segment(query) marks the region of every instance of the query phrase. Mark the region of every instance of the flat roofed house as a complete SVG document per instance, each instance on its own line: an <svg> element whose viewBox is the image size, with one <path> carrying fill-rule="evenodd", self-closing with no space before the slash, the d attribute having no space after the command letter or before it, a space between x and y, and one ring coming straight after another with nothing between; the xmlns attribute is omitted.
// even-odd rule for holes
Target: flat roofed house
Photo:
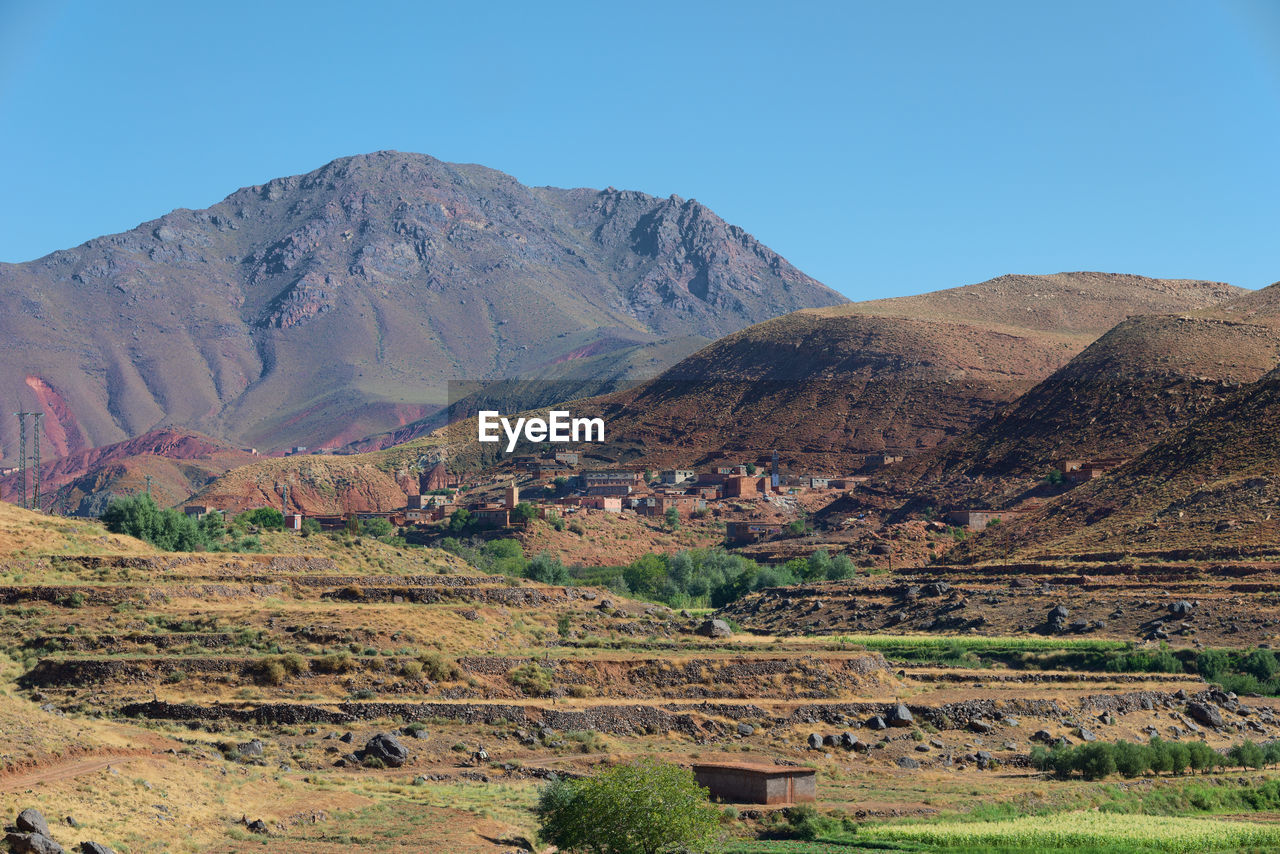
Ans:
<svg viewBox="0 0 1280 854"><path fill-rule="evenodd" d="M718 763L714 764L693 764L692 769L698 784L708 789L712 798L729 802L773 805L812 802L816 800L816 770L806 767L743 763Z"/></svg>

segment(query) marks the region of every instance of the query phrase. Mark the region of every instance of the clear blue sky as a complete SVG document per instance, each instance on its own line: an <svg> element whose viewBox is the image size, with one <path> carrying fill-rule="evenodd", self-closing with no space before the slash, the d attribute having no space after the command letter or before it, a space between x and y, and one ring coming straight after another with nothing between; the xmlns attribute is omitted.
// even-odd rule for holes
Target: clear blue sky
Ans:
<svg viewBox="0 0 1280 854"><path fill-rule="evenodd" d="M499 168L532 185L616 187L697 198L776 249L805 271L855 299L926 291L1006 273L1087 269L1226 280L1250 288L1280 280L1280 3L1274 0L1047 2L581 2L119 2L0 1L0 260L20 261L130 227L177 207L205 207L241 186L311 170L338 156L396 148Z"/></svg>

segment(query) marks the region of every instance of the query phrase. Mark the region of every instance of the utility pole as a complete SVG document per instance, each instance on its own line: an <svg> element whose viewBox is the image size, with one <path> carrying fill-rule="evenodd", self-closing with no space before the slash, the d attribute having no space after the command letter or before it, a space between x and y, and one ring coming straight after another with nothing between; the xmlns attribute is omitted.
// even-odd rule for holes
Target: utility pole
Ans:
<svg viewBox="0 0 1280 854"><path fill-rule="evenodd" d="M33 509L38 512L42 512L41 497L41 423L44 413L38 411L32 414L34 425L34 498Z"/></svg>
<svg viewBox="0 0 1280 854"><path fill-rule="evenodd" d="M16 414L19 421L19 457L20 505L23 509L27 509L27 450L26 411L19 410Z"/></svg>
<svg viewBox="0 0 1280 854"><path fill-rule="evenodd" d="M286 482L282 487L282 515L287 516L289 515L289 488Z"/></svg>

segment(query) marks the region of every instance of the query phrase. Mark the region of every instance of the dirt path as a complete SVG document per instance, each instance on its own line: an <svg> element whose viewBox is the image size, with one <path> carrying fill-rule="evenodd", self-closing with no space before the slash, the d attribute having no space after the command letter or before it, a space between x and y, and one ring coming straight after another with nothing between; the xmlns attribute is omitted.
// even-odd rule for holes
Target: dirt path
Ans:
<svg viewBox="0 0 1280 854"><path fill-rule="evenodd" d="M135 749L107 752L102 752L70 758L56 762L17 769L0 776L0 792L10 791L72 778L100 771L115 763L125 762L143 756L155 756L157 752L150 749Z"/></svg>

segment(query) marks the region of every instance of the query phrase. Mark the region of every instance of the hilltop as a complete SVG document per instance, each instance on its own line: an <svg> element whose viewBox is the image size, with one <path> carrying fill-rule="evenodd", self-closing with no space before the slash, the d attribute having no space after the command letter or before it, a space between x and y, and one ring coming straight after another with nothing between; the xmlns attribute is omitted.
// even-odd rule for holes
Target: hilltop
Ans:
<svg viewBox="0 0 1280 854"><path fill-rule="evenodd" d="M786 462L835 471L855 469L864 454L887 450L913 455L961 435L1056 371L1099 336L1128 316L1205 308L1242 292L1226 284L1092 273L1065 273L1048 276L1005 276L982 283L921 295L803 311L759 324L715 342L646 384L590 402L610 424L610 443L619 455L656 463L696 463L721 456L766 455L776 447Z"/></svg>
<svg viewBox="0 0 1280 854"><path fill-rule="evenodd" d="M50 459L125 440L165 423L264 451L295 445L338 446L421 419L447 402L449 381L505 379L581 361L584 373L574 380L591 393L618 386L616 376L590 383L609 360L590 364L591 357L671 341L637 362L648 375L708 341L756 322L804 307L840 304L844 299L696 201L617 190L531 188L498 171L398 151L340 158L313 172L240 189L209 209L175 211L124 233L102 237L24 264L0 264L0 299L13 309L0 316L0 386L45 411L45 450ZM16 444L16 427L4 419L0 432L9 459Z"/></svg>

